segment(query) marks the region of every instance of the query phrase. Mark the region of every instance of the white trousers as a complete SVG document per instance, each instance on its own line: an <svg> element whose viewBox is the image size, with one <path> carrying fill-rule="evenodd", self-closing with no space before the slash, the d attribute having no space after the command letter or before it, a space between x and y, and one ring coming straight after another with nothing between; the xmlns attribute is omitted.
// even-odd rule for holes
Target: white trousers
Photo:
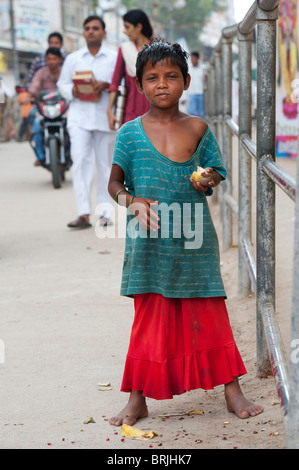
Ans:
<svg viewBox="0 0 299 470"><path fill-rule="evenodd" d="M113 132L94 131L90 131L77 127L72 127L68 130L70 135L71 145L71 154L73 162L72 169L73 186L78 215L88 214L92 214L91 189L95 165L97 170L96 180L97 184L97 205L101 205L99 215L104 215L107 217L111 217L113 201L108 192L107 188L111 170L112 159L115 136Z"/></svg>

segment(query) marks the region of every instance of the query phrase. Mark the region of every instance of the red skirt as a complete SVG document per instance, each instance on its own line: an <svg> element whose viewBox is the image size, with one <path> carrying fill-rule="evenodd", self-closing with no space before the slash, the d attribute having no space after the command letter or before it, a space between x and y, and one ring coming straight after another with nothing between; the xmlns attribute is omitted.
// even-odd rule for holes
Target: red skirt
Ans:
<svg viewBox="0 0 299 470"><path fill-rule="evenodd" d="M151 293L134 295L135 314L125 366L121 392L142 391L144 396L156 399L169 399L184 392L200 388L205 390L212 389L216 386L231 382L236 377L247 373L234 339L228 316L225 302L222 297L208 298L166 298L159 294Z"/></svg>

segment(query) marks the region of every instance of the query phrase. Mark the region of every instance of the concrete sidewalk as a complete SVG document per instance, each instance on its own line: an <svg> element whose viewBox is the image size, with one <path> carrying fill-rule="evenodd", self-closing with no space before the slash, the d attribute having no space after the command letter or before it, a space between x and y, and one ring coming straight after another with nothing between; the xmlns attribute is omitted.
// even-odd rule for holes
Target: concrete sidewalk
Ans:
<svg viewBox="0 0 299 470"><path fill-rule="evenodd" d="M239 300L237 294L237 248L232 248L222 255L223 275L228 294L228 308L235 337L249 373L240 380L247 397L265 406L265 413L255 418L240 420L226 411L222 386L212 391L195 391L161 402L149 400L149 417L138 422L136 428L156 431L158 435L150 441L134 441L122 438L120 429L109 426L108 419L125 405L128 396L119 392L133 315L133 301L119 296L124 244L124 239L98 238L95 233L96 216L92 217L93 229L81 231L71 231L65 225L76 216L70 173L60 191L53 189L49 172L33 166L33 153L28 143L0 143L0 193L1 215L0 250L0 340L5 346L5 361L0 366L0 448L21 449L77 449L81 448L114 449L173 449L282 448L286 446L285 432L279 405L275 405L276 391L273 377L261 380L255 378L255 298ZM278 226L278 292L277 309L283 327L282 335L287 339L290 314L292 263L292 230L294 207L280 191L277 203L279 213ZM195 408L203 411L205 415L163 418L158 416L190 411ZM211 207L220 240L221 230L218 207ZM283 165L294 175L296 170L295 162L283 161ZM111 382L111 390L99 391L98 382ZM83 424L88 417L93 417L95 423Z"/></svg>

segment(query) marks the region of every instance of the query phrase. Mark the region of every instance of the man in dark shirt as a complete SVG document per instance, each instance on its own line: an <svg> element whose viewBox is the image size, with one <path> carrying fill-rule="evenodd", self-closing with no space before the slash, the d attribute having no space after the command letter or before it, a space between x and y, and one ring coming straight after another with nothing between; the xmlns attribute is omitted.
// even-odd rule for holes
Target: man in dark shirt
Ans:
<svg viewBox="0 0 299 470"><path fill-rule="evenodd" d="M35 74L40 68L47 66L46 56L46 52L36 57L36 58L33 62L29 71L26 82L26 88L28 89ZM48 40L48 47L54 47L60 49L62 48L63 44L63 36L58 32L54 32L49 35ZM63 60L65 59L66 55L66 54L62 53Z"/></svg>
<svg viewBox="0 0 299 470"><path fill-rule="evenodd" d="M37 99L41 90L50 90L57 89L57 82L61 71L62 55L60 49L52 47L46 51L46 66L39 69L36 73L29 87L29 92ZM44 149L43 130L40 124L40 116L37 110L36 106L34 106L30 113L33 119L32 129L33 135L34 149L36 156L35 166L40 166L42 161L44 160Z"/></svg>

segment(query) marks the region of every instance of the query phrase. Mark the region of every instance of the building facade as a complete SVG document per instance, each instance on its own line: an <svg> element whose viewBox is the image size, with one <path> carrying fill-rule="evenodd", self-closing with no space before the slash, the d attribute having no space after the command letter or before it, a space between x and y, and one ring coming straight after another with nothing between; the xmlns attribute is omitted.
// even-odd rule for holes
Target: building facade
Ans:
<svg viewBox="0 0 299 470"><path fill-rule="evenodd" d="M82 45L82 24L85 17L89 15L90 5L89 1L79 0L37 0L0 0L0 77L4 80L7 89L13 90L17 80L20 83L24 82L31 64L35 57L46 50L48 45L47 39L49 34L54 31L60 32L64 38L64 48L65 52L71 52ZM14 34L12 32L13 26Z"/></svg>

